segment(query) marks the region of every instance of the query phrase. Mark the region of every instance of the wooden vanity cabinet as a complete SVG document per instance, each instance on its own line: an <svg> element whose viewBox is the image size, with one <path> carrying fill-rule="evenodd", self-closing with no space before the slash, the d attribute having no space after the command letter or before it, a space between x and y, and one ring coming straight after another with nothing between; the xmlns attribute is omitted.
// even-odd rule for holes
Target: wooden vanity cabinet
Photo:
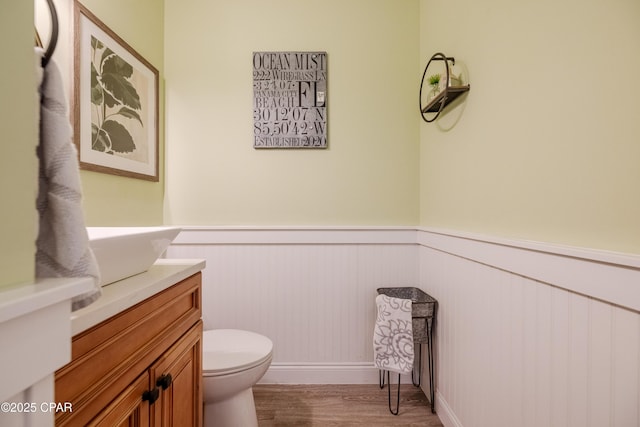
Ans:
<svg viewBox="0 0 640 427"><path fill-rule="evenodd" d="M74 337L72 343L72 361L55 373L55 398L57 402L72 402L73 411L56 413L56 426L202 426L202 358L201 283L201 272L192 276Z"/></svg>

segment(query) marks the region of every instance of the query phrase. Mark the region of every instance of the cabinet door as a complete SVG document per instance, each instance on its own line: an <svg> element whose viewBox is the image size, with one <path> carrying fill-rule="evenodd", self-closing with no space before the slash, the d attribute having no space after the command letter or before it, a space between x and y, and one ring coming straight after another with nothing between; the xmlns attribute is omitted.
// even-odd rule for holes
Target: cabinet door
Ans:
<svg viewBox="0 0 640 427"><path fill-rule="evenodd" d="M73 412L59 412L55 414L56 426L61 427L86 426L115 401L122 398L121 394L132 384L155 363L201 319L201 274L197 273L75 336L72 343L72 361L57 371L55 377L55 402L72 402ZM148 383L156 378L147 379L146 390L154 390ZM152 273L149 280L155 280Z"/></svg>
<svg viewBox="0 0 640 427"><path fill-rule="evenodd" d="M150 368L150 377L153 382L152 386L157 386L160 390L160 397L151 408L151 426L158 427L202 426L202 412L203 408L202 395L202 348L201 344L202 330L202 322L200 321L179 340Z"/></svg>
<svg viewBox="0 0 640 427"><path fill-rule="evenodd" d="M146 372L128 387L109 405L95 418L88 424L89 426L112 427L145 427L150 425L150 420L149 416L150 406L148 401L143 400L142 395L148 390L149 380L149 374Z"/></svg>

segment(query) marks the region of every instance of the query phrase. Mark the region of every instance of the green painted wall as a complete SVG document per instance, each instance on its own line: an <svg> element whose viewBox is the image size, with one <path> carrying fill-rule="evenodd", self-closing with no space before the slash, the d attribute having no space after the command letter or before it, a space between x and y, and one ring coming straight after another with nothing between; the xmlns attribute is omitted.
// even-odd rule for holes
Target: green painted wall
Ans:
<svg viewBox="0 0 640 427"><path fill-rule="evenodd" d="M311 225L374 224L412 225L418 222L418 135L417 104L419 25L418 2L413 0L334 0L319 2L243 0L237 1L165 0L165 56L167 119L167 160L168 174L165 221L176 224ZM328 59L328 150L257 150L253 149L252 86L252 55L253 51L326 51Z"/></svg>
<svg viewBox="0 0 640 427"><path fill-rule="evenodd" d="M332 1L312 6L288 0L220 2L166 0L165 7L158 0L105 2L88 0L84 3L158 68L168 79L167 98L170 180L154 183L82 171L87 220L90 225L205 224L399 224L413 224L634 253L640 252L640 202L636 183L640 182L640 87L633 83L640 70L640 4L632 0L604 4L593 0L519 5L491 0L482 3L462 0L453 5L430 1ZM0 19L0 52L10 60L0 73L0 91L5 101L0 104L3 154L0 158L0 194L4 200L0 216L0 285L32 280L37 217L34 209L37 172L35 152L37 133L32 47L33 3L13 1L3 3ZM320 151L255 151L251 145L251 52L255 50L327 50L329 57L329 150ZM468 70L472 89L465 103L434 124L422 124L416 114L417 86L427 59L437 50L455 56ZM71 78L70 33L64 29L56 57L70 87ZM56 0L63 28L69 28L71 1Z"/></svg>
<svg viewBox="0 0 640 427"><path fill-rule="evenodd" d="M422 0L420 4L421 73L430 56L439 50L454 57L468 69L471 89L465 104L453 110L437 124L422 124L420 128L420 222L422 226L440 227L502 236L635 253L640 253L640 86L636 82L640 67L640 3L634 0L599 1L519 2L458 0L452 3Z"/></svg>
<svg viewBox="0 0 640 427"><path fill-rule="evenodd" d="M160 181L156 183L147 181L87 171L81 171L84 193L84 202L87 225L157 225L163 223L164 171L164 76L163 68L164 60L164 13L163 2L159 0L111 0L107 2L100 0L84 0L82 3L156 68L160 75L160 159Z"/></svg>
<svg viewBox="0 0 640 427"><path fill-rule="evenodd" d="M37 185L37 160L36 156L37 134L37 125L36 108L39 102L36 90L35 58L33 50L34 31L33 26L33 2L2 0L0 19L0 56L4 58L0 73L0 144L2 151L0 158L0 197L2 201L0 211L0 286L33 280L37 215L35 208Z"/></svg>

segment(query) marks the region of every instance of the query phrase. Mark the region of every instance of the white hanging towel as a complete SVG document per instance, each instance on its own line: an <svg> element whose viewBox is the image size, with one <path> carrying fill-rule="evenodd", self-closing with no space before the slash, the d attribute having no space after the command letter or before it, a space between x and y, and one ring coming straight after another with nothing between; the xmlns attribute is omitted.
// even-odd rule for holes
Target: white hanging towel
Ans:
<svg viewBox="0 0 640 427"><path fill-rule="evenodd" d="M377 317L373 336L374 364L379 369L404 374L412 372L414 359L414 350L412 320L412 303L410 299L394 298L381 294L376 297Z"/></svg>
<svg viewBox="0 0 640 427"><path fill-rule="evenodd" d="M72 142L72 135L60 73L54 61L50 60L44 70L38 66L38 76L42 78L40 89L40 137L37 151L39 160L39 185L36 205L39 215L36 261L36 277L41 278L64 277L94 277L95 289L76 297L72 301L72 311L80 309L96 300L101 294L98 265L89 244L81 202L82 196L77 152ZM42 56L42 49L36 48L36 59L39 66Z"/></svg>

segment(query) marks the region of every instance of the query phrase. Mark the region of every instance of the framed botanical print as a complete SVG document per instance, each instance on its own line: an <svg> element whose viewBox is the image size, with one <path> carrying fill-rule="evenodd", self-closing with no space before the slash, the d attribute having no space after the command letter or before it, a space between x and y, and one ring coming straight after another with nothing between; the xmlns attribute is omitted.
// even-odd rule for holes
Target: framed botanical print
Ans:
<svg viewBox="0 0 640 427"><path fill-rule="evenodd" d="M159 181L158 165L159 138L158 133L158 71L128 44L81 4L76 0L75 5L74 76L74 136L79 154L80 168L88 170L153 181Z"/></svg>

